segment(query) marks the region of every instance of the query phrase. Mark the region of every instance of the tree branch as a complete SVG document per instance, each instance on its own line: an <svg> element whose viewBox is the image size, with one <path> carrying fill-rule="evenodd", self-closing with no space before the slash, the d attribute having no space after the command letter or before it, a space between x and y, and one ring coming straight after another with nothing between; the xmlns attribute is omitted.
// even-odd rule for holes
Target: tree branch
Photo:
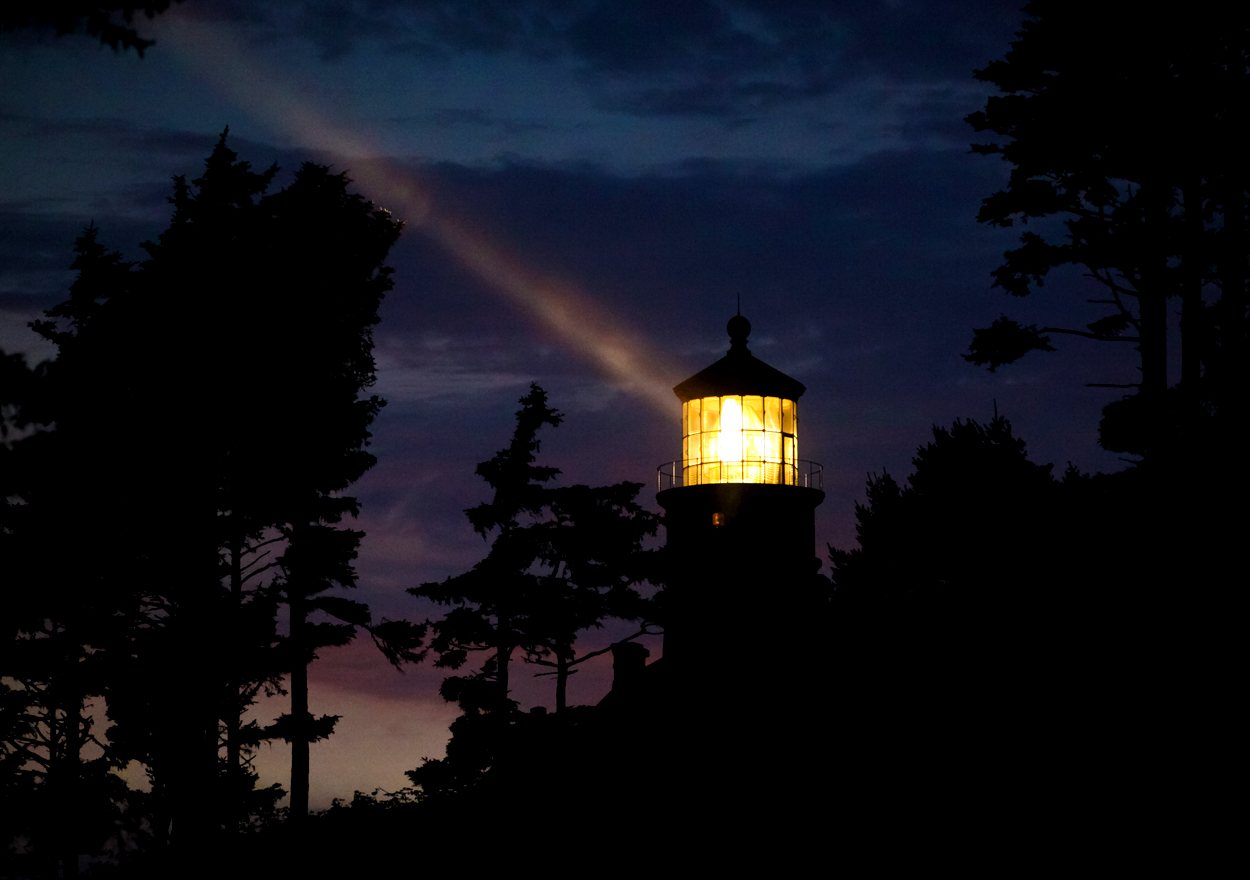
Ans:
<svg viewBox="0 0 1250 880"><path fill-rule="evenodd" d="M1133 326L1140 332L1139 320L1133 316L1132 311L1122 302L1121 294L1139 298L1138 292L1125 288L1120 287L1111 277L1108 270L1106 277L1098 274L1097 270L1087 266L1091 270L1085 277L1092 277L1109 288L1114 296L1114 303Z"/></svg>
<svg viewBox="0 0 1250 880"><path fill-rule="evenodd" d="M570 667L576 664L608 652L612 650L613 645L610 645L605 648L586 654L572 661L568 664ZM632 641L644 635L654 635L658 634L649 630L645 624L640 630L627 638L619 640L613 644Z"/></svg>
<svg viewBox="0 0 1250 880"><path fill-rule="evenodd" d="M259 569L248 574L240 580L240 585L247 583L251 579L267 570L275 567L281 565L281 561L276 561L266 565Z"/></svg>
<svg viewBox="0 0 1250 880"><path fill-rule="evenodd" d="M1096 334L1092 332L1050 327L1046 327L1039 331L1041 333L1059 333L1071 335L1075 335L1100 341L1127 342L1139 342L1141 338L1136 336L1130 337L1114 337Z"/></svg>

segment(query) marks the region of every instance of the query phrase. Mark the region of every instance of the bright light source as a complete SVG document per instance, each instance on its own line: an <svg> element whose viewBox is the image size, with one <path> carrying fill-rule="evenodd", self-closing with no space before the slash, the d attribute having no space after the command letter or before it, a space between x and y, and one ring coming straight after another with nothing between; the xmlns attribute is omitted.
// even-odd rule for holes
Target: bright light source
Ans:
<svg viewBox="0 0 1250 880"><path fill-rule="evenodd" d="M789 399L751 395L724 395L690 399L683 404L683 486L717 483L769 483L795 485L797 481L796 402Z"/></svg>

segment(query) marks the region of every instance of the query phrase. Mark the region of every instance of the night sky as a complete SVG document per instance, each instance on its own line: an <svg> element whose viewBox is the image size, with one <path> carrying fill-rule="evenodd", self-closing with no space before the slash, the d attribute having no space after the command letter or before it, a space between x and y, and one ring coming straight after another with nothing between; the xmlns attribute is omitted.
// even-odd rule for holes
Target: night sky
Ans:
<svg viewBox="0 0 1250 880"><path fill-rule="evenodd" d="M1006 414L1036 461L1111 472L1125 465L1096 445L1100 409L1118 393L1085 382L1133 382L1132 353L1059 338L1060 354L1036 354L993 375L962 360L973 331L1005 313L1026 323L1085 323L1077 271L1055 271L1040 294L1017 301L992 288L990 274L1019 233L976 224L979 201L1004 185L1009 166L968 152L975 135L962 118L983 106L989 90L971 71L1004 54L1023 18L1019 2L734 2L723 0L492 2L199 2L188 0L139 30L158 41L144 56L114 52L85 36L0 35L0 347L39 359L53 354L25 325L67 295L74 238L93 221L104 243L135 261L169 222L172 175L196 176L225 126L233 149L259 169L278 163L280 187L307 158L348 171L358 189L408 224L389 261L397 272L377 330L378 392L389 401L373 431L378 465L354 487L363 504L359 594L380 616L422 618L435 613L403 590L469 569L488 549L461 513L489 496L474 467L508 442L519 399L536 380L567 419L542 442L542 462L563 469L563 484L639 481L653 510L656 465L679 456L680 409L670 387L722 356L729 346L724 327L740 296L754 354L808 386L800 405L799 456L824 463L825 502L817 513L818 548L854 545L854 507L870 470L904 477L934 424ZM312 711L344 716L336 736L312 747L314 808L359 789L397 788L422 756L440 757L455 710L436 694L443 672L427 664L397 675L366 640L324 653L312 669ZM570 702L596 702L609 685L610 657L571 679ZM521 708L554 704L553 683L516 670ZM262 782L286 781L282 747L261 755Z"/></svg>

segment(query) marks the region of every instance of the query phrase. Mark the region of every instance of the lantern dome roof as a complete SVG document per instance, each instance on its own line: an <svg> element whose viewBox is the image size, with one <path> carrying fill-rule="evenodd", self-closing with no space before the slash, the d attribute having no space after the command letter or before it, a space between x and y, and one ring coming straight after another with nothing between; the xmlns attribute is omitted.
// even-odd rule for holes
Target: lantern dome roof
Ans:
<svg viewBox="0 0 1250 880"><path fill-rule="evenodd" d="M727 355L710 366L675 386L673 390L681 402L706 396L749 395L770 396L797 400L806 389L803 384L753 356L747 348L746 341L751 329L750 322L739 314L730 319L726 327L731 339L731 346Z"/></svg>

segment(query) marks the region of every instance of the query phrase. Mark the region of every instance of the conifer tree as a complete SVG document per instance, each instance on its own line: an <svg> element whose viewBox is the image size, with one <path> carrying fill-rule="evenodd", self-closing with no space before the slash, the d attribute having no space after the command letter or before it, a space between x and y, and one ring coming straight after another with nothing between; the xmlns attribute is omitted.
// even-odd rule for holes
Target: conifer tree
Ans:
<svg viewBox="0 0 1250 880"><path fill-rule="evenodd" d="M498 531L487 556L470 571L438 583L427 583L408 592L451 607L442 621L435 624L431 646L439 655L436 665L457 670L465 663L470 652L488 652L486 662L472 678L493 683L483 704L484 710L505 717L511 712L509 680L513 651L540 646L543 637L529 628L529 618L542 590L542 576L531 570L546 554L546 523L540 519L550 498L544 485L559 475L559 469L534 464L540 444L536 434L544 426L558 427L564 416L547 406L547 394L534 383L517 414L517 425L510 444L491 459L478 465L476 472L494 489L494 498L466 511L472 526L484 538Z"/></svg>
<svg viewBox="0 0 1250 880"><path fill-rule="evenodd" d="M402 227L389 214L349 191L349 178L306 162L290 186L263 201L265 209L275 218L269 246L283 259L266 308L273 324L285 328L280 338L268 340L268 357L283 390L266 415L280 429L268 462L283 493L277 523L285 542L281 588L289 610L290 627L287 643L291 673L291 711L278 727L292 743L291 817L299 819L307 814L309 744L332 732L333 718L312 719L307 708L307 667L318 649L347 643L364 626L394 666L418 660L423 628L400 621L373 621L366 605L326 593L333 587L355 587L356 575L352 565L363 533L338 527L346 517L358 514L359 501L344 492L377 461L367 449L371 425L385 402L367 391L375 382L372 330L382 298L391 287L391 269L382 264ZM321 611L339 622L312 623L308 617Z"/></svg>
<svg viewBox="0 0 1250 880"><path fill-rule="evenodd" d="M1058 217L1063 223L1027 231L994 274L994 286L1021 297L1041 287L1053 268L1075 264L1100 285L1100 314L1085 327L1025 326L1004 316L976 333L967 360L994 369L1035 350L1052 351L1054 333L1136 348L1140 378L1098 385L1132 392L1105 408L1101 441L1106 448L1173 462L1192 451L1221 425L1226 439L1239 444L1245 421L1247 252L1245 176L1239 142L1247 122L1244 95L1249 74L1250 25L1241 9L1193 7L1166 17L1138 15L1129 4L1103 4L1095 8L1053 0L1034 0L1025 8L1029 17L1005 58L975 72L979 80L994 84L1002 92L966 120L979 132L992 134L991 142L972 145L975 153L1000 156L1013 167L1007 187L985 199L977 220L1005 227ZM1179 384L1169 380L1168 301L1180 300Z"/></svg>
<svg viewBox="0 0 1250 880"><path fill-rule="evenodd" d="M151 19L168 9L171 0L145 0L123 3L96 3L79 0L13 0L0 9L0 32L26 28L55 31L56 35L65 35L82 31L118 51L133 48L140 56L156 41L142 37L133 25L136 12L142 12L146 18Z"/></svg>
<svg viewBox="0 0 1250 880"><path fill-rule="evenodd" d="M459 703L464 715L455 722L446 760L429 760L408 775L427 794L469 789L499 756L506 732L515 718L515 704L508 695L515 653L554 669L557 680L557 712L566 708L566 686L574 665L603 651L575 656L576 636L612 617L634 620L647 618L648 610L636 587L653 573L643 539L655 533L659 519L635 502L642 484L624 483L603 487L545 485L559 476L559 469L536 464L541 427L558 427L564 416L548 406L546 392L535 383L521 403L511 444L476 469L495 492L492 500L465 511L475 530L485 538L495 535L487 556L470 571L438 583L427 583L408 592L450 607L443 619L434 623L431 646L439 655L435 665L459 670L473 653L487 654L483 664L471 675L448 677L440 690L445 699Z"/></svg>
<svg viewBox="0 0 1250 880"><path fill-rule="evenodd" d="M546 548L538 563L546 569L530 615L534 629L546 636L526 648L526 662L549 668L556 681L555 706L557 714L567 707L567 685L578 664L610 651L612 646L575 654L575 643L580 632L601 627L607 618L642 622L641 628L626 640L651 633L652 604L639 593L636 586L645 581L657 581L653 553L643 550L644 538L655 535L659 517L643 508L635 501L642 484L624 483L594 488L582 485L552 488L547 496L549 517L543 537Z"/></svg>
<svg viewBox="0 0 1250 880"><path fill-rule="evenodd" d="M913 474L901 485L888 472L868 477L866 505L856 504L858 548L843 551L830 546L834 586L840 597L853 600L931 602L1002 601L1031 593L1046 582L1054 563L1058 485L1052 476L1052 465L1029 462L1023 439L1014 436L1009 420L997 415L987 424L956 420L950 428L933 427L933 440L916 451Z"/></svg>
<svg viewBox="0 0 1250 880"><path fill-rule="evenodd" d="M301 743L316 738L302 712L272 732L241 724L240 717L262 689L278 689L283 672L303 668L320 643L299 633L282 646L274 626L277 606L285 600L301 621L311 609L338 615L348 625L365 625L393 664L417 660L421 629L405 622L375 621L361 604L317 595L330 584L351 585L359 533L334 528L359 505L343 492L375 461L365 448L381 399L361 394L373 383L372 335L380 300L392 284L384 260L401 224L348 189L347 176L307 163L286 190L269 194L276 167L257 174L228 148L224 133L197 179L174 178L173 219L138 269L105 250L92 228L78 242L77 279L68 299L34 327L59 347L58 359L46 368L45 421L57 426L38 439L24 517L31 518L29 565L76 602L72 641L113 670L103 677L115 754L143 762L151 775L150 826L158 836L173 827L173 842L188 860L215 848L216 829L237 827L247 798L273 799L274 792L256 793L247 758L261 737L283 735ZM19 624L28 633L48 615L40 607ZM228 762L224 779L219 768L223 737Z"/></svg>
<svg viewBox="0 0 1250 880"><path fill-rule="evenodd" d="M78 273L68 301L48 314L64 321L60 328L39 321L34 328L57 344L62 356L25 373L11 418L23 434L4 444L4 566L10 600L6 603L4 656L5 700L17 715L6 713L3 751L18 788L15 813L25 825L33 853L46 870L76 877L79 853L95 851L105 838L121 781L106 772L124 762L115 748L101 754L88 702L105 691L112 650L119 648L131 617L133 593L117 567L124 554L109 551L125 542L115 518L131 512L125 499L118 498L111 481L124 469L110 437L92 437L92 426L100 424L107 408L107 376L84 370L94 344L89 331L105 303L128 294L132 267L100 245L91 227L78 239L73 267Z"/></svg>

